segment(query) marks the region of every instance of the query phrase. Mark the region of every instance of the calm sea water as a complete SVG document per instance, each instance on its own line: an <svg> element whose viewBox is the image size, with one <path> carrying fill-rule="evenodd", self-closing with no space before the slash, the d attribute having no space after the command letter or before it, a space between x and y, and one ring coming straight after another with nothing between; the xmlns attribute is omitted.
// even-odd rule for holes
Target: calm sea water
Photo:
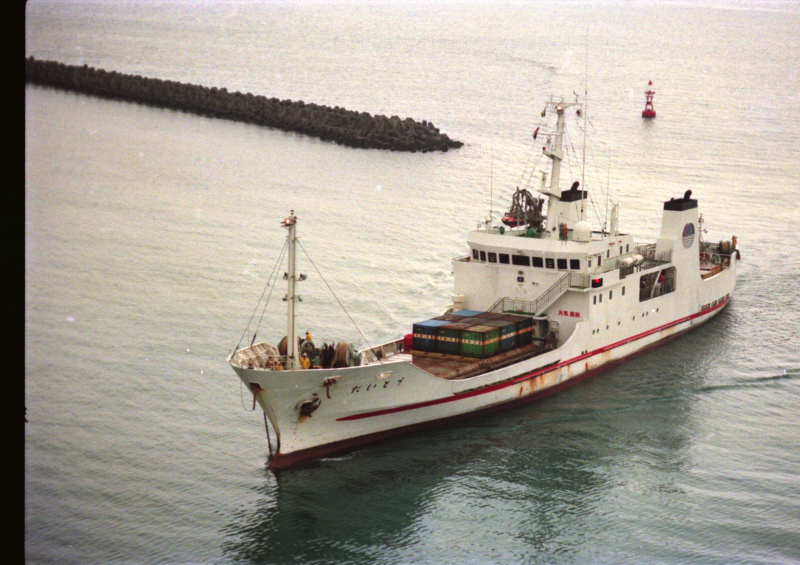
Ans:
<svg viewBox="0 0 800 565"><path fill-rule="evenodd" d="M800 563L800 270L795 247L800 191L800 9L790 1L711 0L700 5L667 1L395 2L33 1L26 8L26 56L433 122L465 147L427 155L355 150L293 134L40 88L26 86L25 391L25 554L27 563L433 563ZM306 281L299 323L316 337L374 343L404 334L413 322L440 313L451 293L450 258L466 252L463 236L492 210L503 211L515 186L525 186L539 150L531 135L547 96L588 93L586 178L595 206L591 221L601 224L608 201L621 203L621 228L650 241L658 235L662 201L690 189L698 197L710 240L737 235L743 258L736 297L713 323L552 398L521 409L323 460L276 475L265 470L268 454L263 420L224 359L240 338L286 236L277 224L293 209L298 213ZM282 304L276 290L259 335L277 341L283 334ZM654 80L656 121L641 121L647 80ZM571 147L583 146L582 123L571 123ZM578 180L580 159L565 176ZM350 316L330 297L326 280Z"/></svg>

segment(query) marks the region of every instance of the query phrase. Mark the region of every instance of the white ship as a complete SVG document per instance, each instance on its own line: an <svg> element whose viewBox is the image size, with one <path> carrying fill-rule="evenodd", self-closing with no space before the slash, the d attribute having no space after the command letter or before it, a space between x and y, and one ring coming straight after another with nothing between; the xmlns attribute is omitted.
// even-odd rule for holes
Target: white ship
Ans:
<svg viewBox="0 0 800 565"><path fill-rule="evenodd" d="M567 190L559 190L566 112L579 104L550 101L547 106L558 115L555 130L547 135L543 154L551 160L549 174L544 171L540 198L518 189L503 225L492 225L491 220L468 234L469 255L453 258L454 302L442 315L414 324L412 333L385 344L357 352L351 344L320 345L297 337L295 312L298 301L296 259L297 219L292 211L282 224L287 230L287 337L279 348L265 342L232 351L227 359L268 418L278 442L268 466L278 469L392 436L439 425L529 402L563 389L629 357L689 331L719 313L732 299L739 256L735 241L703 242L703 220L691 191L664 202L660 235L654 243L641 244L617 228L618 209L612 209L609 229L594 230L586 220L588 194L575 183Z"/></svg>

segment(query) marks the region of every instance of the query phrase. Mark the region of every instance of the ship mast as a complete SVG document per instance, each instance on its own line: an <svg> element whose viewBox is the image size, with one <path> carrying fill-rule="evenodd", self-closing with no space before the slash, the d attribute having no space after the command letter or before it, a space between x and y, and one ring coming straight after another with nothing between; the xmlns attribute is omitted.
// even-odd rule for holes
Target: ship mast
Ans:
<svg viewBox="0 0 800 565"><path fill-rule="evenodd" d="M284 277L288 285L287 294L284 300L287 301L287 368L293 368L297 361L296 305L298 298L296 291L297 274L296 273L296 244L297 240L296 231L297 218L292 209L289 216L282 222L282 226L288 229L287 239L288 257L288 271Z"/></svg>
<svg viewBox="0 0 800 565"><path fill-rule="evenodd" d="M544 154L552 160L552 164L550 190L550 195L559 194L560 168L563 157L563 136L565 128L564 108L575 104L569 104L559 103L554 106L557 116L557 121L555 134L550 138L547 145L544 150Z"/></svg>
<svg viewBox="0 0 800 565"><path fill-rule="evenodd" d="M579 102L570 103L560 102L556 103L551 99L549 104L552 104L557 116L556 132L550 136L547 145L543 148L543 153L552 160L550 184L549 191L546 192L549 198L548 206L547 231L550 232L553 228L558 226L561 209L560 202L561 192L559 188L561 162L563 159L563 139L565 131L565 109L576 106L580 106Z"/></svg>

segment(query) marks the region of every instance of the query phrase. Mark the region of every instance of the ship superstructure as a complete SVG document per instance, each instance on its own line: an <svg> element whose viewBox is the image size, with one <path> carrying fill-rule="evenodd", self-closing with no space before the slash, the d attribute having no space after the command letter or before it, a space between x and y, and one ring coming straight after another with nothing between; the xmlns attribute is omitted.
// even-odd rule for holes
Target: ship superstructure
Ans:
<svg viewBox="0 0 800 565"><path fill-rule="evenodd" d="M660 236L654 243L639 244L618 229L618 209L613 208L609 227L596 230L586 221L589 193L574 181L566 191L559 188L566 112L579 104L551 100L549 106L558 118L554 131L548 135L543 154L550 159L549 184L544 182L538 198L525 193L527 216L512 206L501 225L488 223L467 235L468 255L453 259L454 300L444 313L413 324L412 332L380 346L357 352L351 344L316 344L298 337L294 326L297 276L295 252L289 251L287 340L277 347L263 342L234 350L227 359L263 410L278 443L270 467L279 468L376 440L528 402L560 390L634 354L670 339L711 318L727 304L734 290L738 252L735 239L716 243L702 242L703 226L697 203L690 191L664 202ZM297 219L293 213L283 222L290 250L296 240ZM541 211L547 199L546 217Z"/></svg>

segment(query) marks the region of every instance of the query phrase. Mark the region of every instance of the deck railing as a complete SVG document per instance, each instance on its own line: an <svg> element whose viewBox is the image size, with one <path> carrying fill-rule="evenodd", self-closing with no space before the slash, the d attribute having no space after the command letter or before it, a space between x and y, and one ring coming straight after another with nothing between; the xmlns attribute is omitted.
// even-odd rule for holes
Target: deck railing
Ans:
<svg viewBox="0 0 800 565"><path fill-rule="evenodd" d="M505 297L500 299L493 304L489 311L498 313L503 312L515 312L536 315L538 314L570 288L589 288L589 275L584 273L577 273L569 271L565 273L558 279L543 293L533 301L509 298Z"/></svg>

